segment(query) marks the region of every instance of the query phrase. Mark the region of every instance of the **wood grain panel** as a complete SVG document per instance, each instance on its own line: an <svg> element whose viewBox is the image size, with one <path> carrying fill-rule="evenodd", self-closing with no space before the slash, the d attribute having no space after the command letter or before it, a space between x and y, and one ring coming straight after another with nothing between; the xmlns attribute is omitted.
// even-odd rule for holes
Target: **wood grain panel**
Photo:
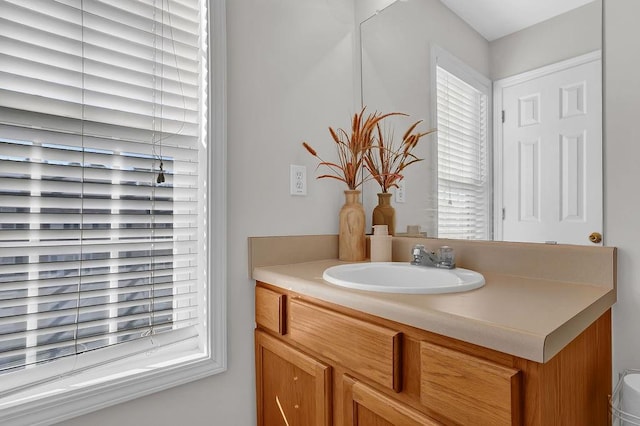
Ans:
<svg viewBox="0 0 640 426"><path fill-rule="evenodd" d="M611 419L608 410L608 397L612 392L611 369L612 360L611 349L611 311L609 310L577 337L558 354L546 363L540 364L527 360L517 359L517 367L526 370L525 391L525 425L561 426L568 425L595 426L607 425Z"/></svg>
<svg viewBox="0 0 640 426"><path fill-rule="evenodd" d="M394 424L377 415L375 412L370 410L364 406L358 405L355 419L353 425L364 426L395 426Z"/></svg>
<svg viewBox="0 0 640 426"><path fill-rule="evenodd" d="M255 287L255 319L258 326L274 332L281 335L285 335L285 318L286 296L284 295L262 287Z"/></svg>
<svg viewBox="0 0 640 426"><path fill-rule="evenodd" d="M390 329L343 315L308 303L294 298L289 305L288 333L291 339L311 349L317 353L398 392L401 390L401 355L400 351L401 335L398 331Z"/></svg>
<svg viewBox="0 0 640 426"><path fill-rule="evenodd" d="M256 383L258 422L258 426L279 426L294 425L327 426L331 425L331 367L291 347L269 335L257 329L255 333L256 353Z"/></svg>
<svg viewBox="0 0 640 426"><path fill-rule="evenodd" d="M426 342L421 342L421 394L420 399L423 405L458 423L466 425L520 425L522 408L521 393L521 374L519 370L502 366L486 360Z"/></svg>
<svg viewBox="0 0 640 426"><path fill-rule="evenodd" d="M401 403L348 376L343 376L343 391L344 425L349 426L436 426L441 424L408 406Z"/></svg>

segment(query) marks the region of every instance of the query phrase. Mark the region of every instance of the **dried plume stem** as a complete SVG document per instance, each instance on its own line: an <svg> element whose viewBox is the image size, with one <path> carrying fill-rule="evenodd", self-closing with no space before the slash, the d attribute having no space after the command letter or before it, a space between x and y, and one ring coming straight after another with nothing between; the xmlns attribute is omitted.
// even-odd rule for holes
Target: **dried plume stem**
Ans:
<svg viewBox="0 0 640 426"><path fill-rule="evenodd" d="M330 134L337 147L338 155L338 162L331 162L323 160L307 142L303 142L303 147L312 155L320 160L318 167L325 166L330 170L330 174L323 174L317 178L332 178L345 183L349 189L355 190L367 180L363 172L366 158L374 143L376 128L379 134L379 123L387 117L394 115L404 115L396 112L385 114L376 112L365 115L366 107L353 116L350 132L340 128L336 130L329 126Z"/></svg>

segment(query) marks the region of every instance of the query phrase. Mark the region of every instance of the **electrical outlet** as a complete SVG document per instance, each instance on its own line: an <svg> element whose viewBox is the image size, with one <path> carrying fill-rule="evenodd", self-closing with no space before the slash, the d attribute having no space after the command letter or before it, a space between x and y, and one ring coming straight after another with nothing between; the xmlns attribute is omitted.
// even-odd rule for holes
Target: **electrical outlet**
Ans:
<svg viewBox="0 0 640 426"><path fill-rule="evenodd" d="M307 196L306 166L290 165L290 195Z"/></svg>
<svg viewBox="0 0 640 426"><path fill-rule="evenodd" d="M405 180L403 179L398 182L398 188L395 189L395 202L398 203L404 203L405 201Z"/></svg>

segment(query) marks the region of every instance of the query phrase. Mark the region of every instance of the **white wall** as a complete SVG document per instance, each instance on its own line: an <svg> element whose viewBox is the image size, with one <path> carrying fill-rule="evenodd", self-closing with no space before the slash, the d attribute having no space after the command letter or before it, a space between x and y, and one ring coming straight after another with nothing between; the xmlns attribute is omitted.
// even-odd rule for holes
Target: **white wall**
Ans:
<svg viewBox="0 0 640 426"><path fill-rule="evenodd" d="M583 6L512 34L505 36L490 43L491 78L495 80L511 76L600 49L602 36L601 28L602 8L601 0L597 0Z"/></svg>
<svg viewBox="0 0 640 426"><path fill-rule="evenodd" d="M355 17L356 25L364 21L390 5L399 0L354 0L355 10Z"/></svg>
<svg viewBox="0 0 640 426"><path fill-rule="evenodd" d="M604 50L605 72L605 162L604 166L605 192L605 221L604 236L606 245L618 247L618 300L613 310L613 353L614 357L613 374L616 381L618 372L626 368L640 369L640 337L638 330L640 319L640 192L638 185L640 181L640 127L638 121L640 110L640 85L639 81L640 59L640 27L637 22L640 15L640 2L636 0L605 0L605 37Z"/></svg>
<svg viewBox="0 0 640 426"><path fill-rule="evenodd" d="M354 13L352 0L227 0L228 54L228 337L228 372L219 375L96 412L64 423L69 426L126 426L133 425L246 426L255 425L253 281L247 275L247 236L318 233L325 234L337 233L337 214L344 197L340 185L331 181L314 181L316 161L300 147L304 138L332 160L334 146L329 137L327 125L348 126L353 109L353 33ZM308 166L309 185L307 198L289 196L289 163Z"/></svg>
<svg viewBox="0 0 640 426"><path fill-rule="evenodd" d="M496 80L538 68L600 49L602 45L602 0L597 0L583 6L530 27L490 42L491 66L491 79Z"/></svg>

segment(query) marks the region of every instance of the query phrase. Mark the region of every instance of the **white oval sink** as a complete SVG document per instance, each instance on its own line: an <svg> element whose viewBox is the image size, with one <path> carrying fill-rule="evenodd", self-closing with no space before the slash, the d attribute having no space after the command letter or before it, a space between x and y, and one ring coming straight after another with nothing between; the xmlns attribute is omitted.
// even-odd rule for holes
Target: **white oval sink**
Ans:
<svg viewBox="0 0 640 426"><path fill-rule="evenodd" d="M373 262L363 263L346 264L330 267L323 272L323 279L333 284L353 289L389 293L434 294L461 292L482 287L485 283L484 277L479 273L471 270L460 268L450 269L443 269L431 267L415 266L408 263L396 262Z"/></svg>

